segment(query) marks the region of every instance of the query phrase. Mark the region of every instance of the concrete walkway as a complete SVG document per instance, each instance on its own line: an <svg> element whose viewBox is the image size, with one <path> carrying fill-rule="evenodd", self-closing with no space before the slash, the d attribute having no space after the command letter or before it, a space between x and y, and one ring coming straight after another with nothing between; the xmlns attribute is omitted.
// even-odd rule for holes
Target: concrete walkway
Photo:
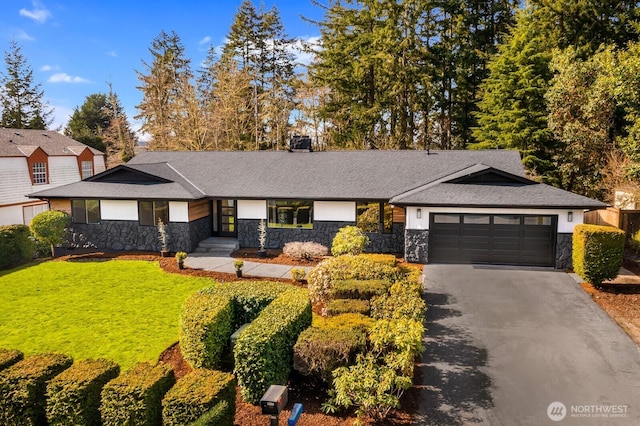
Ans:
<svg viewBox="0 0 640 426"><path fill-rule="evenodd" d="M237 259L227 256L213 256L207 253L189 253L185 261L185 266L196 269L235 274L234 261ZM267 278L280 278L291 279L291 268L305 269L308 273L313 267L299 267L287 265L274 264L245 261L242 270L244 276Z"/></svg>

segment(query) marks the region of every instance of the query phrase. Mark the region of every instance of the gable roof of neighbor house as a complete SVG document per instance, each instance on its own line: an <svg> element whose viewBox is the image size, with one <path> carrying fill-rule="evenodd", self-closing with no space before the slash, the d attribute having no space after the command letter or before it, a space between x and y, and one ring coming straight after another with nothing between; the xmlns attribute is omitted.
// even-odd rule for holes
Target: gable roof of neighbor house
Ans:
<svg viewBox="0 0 640 426"><path fill-rule="evenodd" d="M604 207L603 203L526 179L518 152L501 150L471 151L333 151L304 153L281 151L185 152L143 152L128 163L94 176L86 181L36 193L30 196L40 198L161 199L188 200L207 198L349 200L390 200L397 204L519 207L524 206L546 207L595 208ZM134 172L158 178L156 182L136 177ZM527 201L524 190L533 198Z"/></svg>
<svg viewBox="0 0 640 426"><path fill-rule="evenodd" d="M87 148L95 155L104 155L104 153L79 142L55 131L24 129L20 129L0 128L0 157L29 157L37 148L41 148L48 156L78 156Z"/></svg>

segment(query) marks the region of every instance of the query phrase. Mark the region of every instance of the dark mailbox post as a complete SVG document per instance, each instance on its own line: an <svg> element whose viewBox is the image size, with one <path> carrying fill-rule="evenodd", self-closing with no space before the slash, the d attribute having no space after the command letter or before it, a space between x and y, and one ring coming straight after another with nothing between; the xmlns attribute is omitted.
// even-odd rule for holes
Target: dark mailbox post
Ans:
<svg viewBox="0 0 640 426"><path fill-rule="evenodd" d="M271 385L260 401L261 410L263 415L270 415L271 425L277 426L279 415L282 410L288 402L288 389L286 386L276 385Z"/></svg>

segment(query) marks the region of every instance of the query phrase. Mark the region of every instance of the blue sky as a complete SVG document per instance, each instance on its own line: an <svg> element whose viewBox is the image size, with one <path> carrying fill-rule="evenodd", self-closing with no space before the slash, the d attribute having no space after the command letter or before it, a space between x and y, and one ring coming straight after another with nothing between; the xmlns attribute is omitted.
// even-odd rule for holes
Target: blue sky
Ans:
<svg viewBox="0 0 640 426"><path fill-rule="evenodd" d="M194 69L198 68L210 44L221 46L242 0L177 1L99 0L0 0L0 51L7 51L12 38L18 41L34 73L34 81L41 84L48 104L55 108L53 128L65 125L74 107L81 105L89 94L108 91L107 81L112 82L114 91L119 95L134 129L140 126L132 119L137 113L135 106L141 101L141 92L135 88L138 83L135 70L143 71L142 60L150 60L149 48L153 39L163 30L176 32L181 38ZM300 15L317 20L322 18L322 9L312 5L310 0L264 0L265 8L278 7L287 35L306 40L320 36L316 26L303 21ZM2 60L0 67L4 72L5 66Z"/></svg>

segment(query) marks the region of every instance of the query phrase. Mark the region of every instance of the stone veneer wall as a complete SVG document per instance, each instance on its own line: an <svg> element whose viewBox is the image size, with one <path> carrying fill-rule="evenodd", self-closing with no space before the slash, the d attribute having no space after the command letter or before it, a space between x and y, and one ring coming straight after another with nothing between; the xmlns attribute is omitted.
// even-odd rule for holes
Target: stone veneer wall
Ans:
<svg viewBox="0 0 640 426"><path fill-rule="evenodd" d="M103 220L100 224L72 224L69 237L72 247L90 247L120 251L160 251L161 244L158 238L158 231L156 226L142 226L136 221ZM211 227L209 217L189 223L179 223L171 222L167 224L167 228L169 236L169 248L171 252L183 251L192 252L200 241L211 235Z"/></svg>
<svg viewBox="0 0 640 426"><path fill-rule="evenodd" d="M572 240L573 234L569 233L558 233L556 241L556 260L555 269L568 269L572 268Z"/></svg>
<svg viewBox="0 0 640 426"><path fill-rule="evenodd" d="M330 249L333 239L340 228L356 224L352 222L314 221L313 229L291 228L268 228L266 248L281 249L286 243L296 241L313 241L321 244ZM392 233L384 234L369 233L371 244L367 247L367 251L385 253L403 253L404 243L403 232L404 228L403 224L394 224ZM238 238L240 247L259 247L258 234L258 225L261 220L251 219L238 219Z"/></svg>
<svg viewBox="0 0 640 426"><path fill-rule="evenodd" d="M404 246L405 260L409 262L428 264L428 254L429 230L417 230L407 229L405 231Z"/></svg>

